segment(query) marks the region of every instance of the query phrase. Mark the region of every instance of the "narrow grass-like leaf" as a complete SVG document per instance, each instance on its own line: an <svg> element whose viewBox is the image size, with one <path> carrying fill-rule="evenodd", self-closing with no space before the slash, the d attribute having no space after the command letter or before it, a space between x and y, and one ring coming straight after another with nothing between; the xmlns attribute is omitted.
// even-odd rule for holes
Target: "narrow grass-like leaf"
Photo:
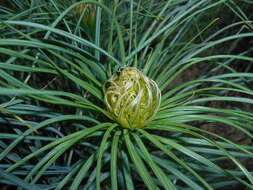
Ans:
<svg viewBox="0 0 253 190"><path fill-rule="evenodd" d="M76 173L78 172L81 166L81 163L79 163L70 171L72 172L70 172L62 179L60 183L59 182L55 188L55 190L61 190L65 185L66 187L66 184L70 181L71 181L72 178L75 174Z"/></svg>
<svg viewBox="0 0 253 190"><path fill-rule="evenodd" d="M79 136L75 138L69 140L61 144L60 144L47 154L47 156L44 156L42 160L38 163L26 177L25 180L28 181L32 178L31 183L34 184L38 181L38 180L49 167L49 166L53 164L57 158L58 158L72 146L79 141L82 137L80 134L81 138Z"/></svg>
<svg viewBox="0 0 253 190"><path fill-rule="evenodd" d="M92 165L94 161L95 156L93 155L91 155L83 165L80 169L77 175L73 180L73 182L70 187L69 190L77 190L81 183L83 179L87 174L88 171Z"/></svg>
<svg viewBox="0 0 253 190"><path fill-rule="evenodd" d="M110 164L111 180L111 189L113 190L117 190L118 188L118 177L117 173L118 169L117 164L118 157L118 153L119 139L121 135L121 133L122 132L118 131L116 132L115 133L112 141L111 150L111 160Z"/></svg>
<svg viewBox="0 0 253 190"><path fill-rule="evenodd" d="M122 168L123 166L124 182L125 182L124 185L125 186L127 190L134 190L135 188L134 189L134 184L133 179L131 173L132 173L131 170L131 166L130 168L131 163L130 163L126 153L122 151L121 152L121 157L123 161L123 165Z"/></svg>
<svg viewBox="0 0 253 190"><path fill-rule="evenodd" d="M43 121L36 126L34 126L34 129L38 130L42 128L51 124L52 124L63 121L70 120L81 120L86 121L93 122L97 124L99 123L95 120L86 116L70 115L62 115L64 116L59 116L54 118L48 119ZM1 160L14 148L27 136L33 133L33 131L32 129L28 129L30 130L26 130L22 135L20 135L0 154L0 160ZM105 123L104 125L106 125Z"/></svg>
<svg viewBox="0 0 253 190"><path fill-rule="evenodd" d="M149 190L157 190L158 188L154 182L153 181L146 167L135 149L130 139L129 135L129 131L125 131L124 133L125 143L128 150L128 152L139 174L143 180L143 181Z"/></svg>
<svg viewBox="0 0 253 190"><path fill-rule="evenodd" d="M65 142L69 141L71 139L78 138L82 139L80 137L81 135L82 138L90 134L95 132L95 131L103 129L109 125L107 124L103 123L105 124L98 125L91 128L88 128L81 131L79 131L67 136L53 142L37 150L37 151L30 154L18 162L14 164L9 168L6 171L10 172L11 171L23 164L32 158L53 147Z"/></svg>
<svg viewBox="0 0 253 190"><path fill-rule="evenodd" d="M3 178L8 180L14 184L20 187L21 187L26 190L42 190L42 189L35 185L32 185L27 183L23 180L17 177L16 176L6 172L1 169L0 170L0 176L3 177Z"/></svg>
<svg viewBox="0 0 253 190"><path fill-rule="evenodd" d="M176 187L170 180L157 164L154 162L150 154L145 146L142 141L140 137L137 136L139 135L133 134L134 137L140 149L144 155L144 156L147 160L146 161L147 163L151 168L157 177L163 185L163 187L167 190L174 190L178 189Z"/></svg>
<svg viewBox="0 0 253 190"><path fill-rule="evenodd" d="M41 29L48 31L54 32L55 33L66 37L84 44L85 45L89 47L91 47L99 51L110 58L111 59L117 63L120 64L118 60L113 57L113 56L109 54L104 50L98 47L92 43L86 40L72 34L66 32L62 30L53 28L51 27L40 24L28 22L20 21L4 21L3 23L16 25L20 25L33 27Z"/></svg>
<svg viewBox="0 0 253 190"><path fill-rule="evenodd" d="M187 176L187 174L185 174L175 167L173 167L173 163L168 162L168 160L166 159L162 159L156 156L152 155L152 159L159 165L163 168L167 170L169 172L173 174L173 175L178 177L178 179L182 181L186 184L191 188L195 190L203 190L205 189L200 186L195 182L193 180L191 176Z"/></svg>
<svg viewBox="0 0 253 190"><path fill-rule="evenodd" d="M198 133L192 131L186 130L181 128L182 126L186 126L187 128L191 128L197 130L197 131L201 131L205 133L219 138L225 141L235 145L238 149L243 150L247 153L251 154L253 153L246 150L241 146L234 143L224 138L207 131L203 130L183 124L180 124L176 126L181 127L179 128L172 127L170 126L165 126L161 127L162 130L162 127L165 131L166 130L174 128L175 131L178 131L176 130L198 137L200 137L208 141L212 144L214 145L222 151L227 157L228 158L236 164L234 165L237 165L249 180L250 181L252 180L252 176L248 170L234 157L227 151L222 147L217 144L216 142L209 139ZM252 188L252 185L251 185L245 181L235 176L228 172L226 172L228 175L234 178L239 181L243 184L251 188ZM149 137L149 134L142 130L142 134L146 134L147 138ZM160 126L159 128L158 126L157 129L160 128ZM158 144L160 143L158 142L157 142ZM162 145L161 143L160 145ZM165 148L164 146L163 148ZM223 171L225 171L224 169Z"/></svg>
<svg viewBox="0 0 253 190"><path fill-rule="evenodd" d="M209 190L213 190L213 188L207 183L205 179L204 179L191 168L182 160L177 157L173 152L168 149L162 144L154 137L143 130L141 129L136 129L142 134L154 144L160 149L167 155L173 159L174 160L181 165L191 173Z"/></svg>
<svg viewBox="0 0 253 190"><path fill-rule="evenodd" d="M98 150L98 156L96 168L96 189L99 190L100 190L101 187L100 186L101 173L102 163L103 154L105 150L106 146L106 143L108 139L110 136L111 131L118 125L116 124L113 125L107 129L104 135L101 143Z"/></svg>

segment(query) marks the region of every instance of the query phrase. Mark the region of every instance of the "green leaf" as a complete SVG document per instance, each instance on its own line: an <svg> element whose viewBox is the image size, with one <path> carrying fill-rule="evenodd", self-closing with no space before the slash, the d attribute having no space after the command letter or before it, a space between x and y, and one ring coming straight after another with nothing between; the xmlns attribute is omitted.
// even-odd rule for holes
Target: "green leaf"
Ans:
<svg viewBox="0 0 253 190"><path fill-rule="evenodd" d="M117 173L118 169L117 164L118 153L119 139L121 135L121 131L116 131L118 132L115 132L112 142L111 151L111 160L110 164L111 180L111 189L113 190L117 190L118 188L118 178Z"/></svg>
<svg viewBox="0 0 253 190"><path fill-rule="evenodd" d="M28 155L21 160L14 164L9 168L6 171L10 172L11 171L25 163L32 158L38 155L51 148L66 142L69 144L71 139L77 140L77 141L99 130L101 130L107 127L108 125L108 123L105 123L85 129L74 133L59 139L59 140L54 141L46 145L34 152ZM62 148L61 150L63 150Z"/></svg>
<svg viewBox="0 0 253 190"><path fill-rule="evenodd" d="M1 169L0 170L0 177L1 177L8 180L14 184L19 187L21 187L26 190L42 190L42 189L35 185L29 184L27 183L23 180L19 178L14 175L8 173Z"/></svg>
<svg viewBox="0 0 253 190"><path fill-rule="evenodd" d="M166 175L161 169L153 160L150 153L149 152L139 136L135 134L133 134L134 137L140 149L144 155L144 156L146 160L145 160L160 181L163 185L164 188L170 190L174 190L178 189L176 187L170 180Z"/></svg>
<svg viewBox="0 0 253 190"><path fill-rule="evenodd" d="M81 183L83 179L87 174L88 171L92 165L94 161L95 155L91 155L83 165L80 169L77 175L73 180L73 182L70 187L69 190L77 190Z"/></svg>
<svg viewBox="0 0 253 190"><path fill-rule="evenodd" d="M103 154L106 149L106 143L109 137L111 132L117 125L118 124L115 124L113 125L107 129L104 135L101 143L98 150L98 155L96 169L96 189L99 190L100 190L101 187L100 186L101 170L102 166L102 162Z"/></svg>
<svg viewBox="0 0 253 190"><path fill-rule="evenodd" d="M155 190L159 189L154 182L151 177L146 167L143 162L139 156L132 143L129 136L129 130L125 130L124 133L124 137L126 146L128 150L128 152L137 170L137 171L148 189L151 190Z"/></svg>
<svg viewBox="0 0 253 190"><path fill-rule="evenodd" d="M179 158L171 151L165 146L158 141L154 136L148 133L141 129L137 129L138 131L139 132L145 136L148 139L155 145L160 149L167 155L177 162L179 164L186 169L202 183L207 189L212 190L214 189L208 184L208 182L204 179L185 163L185 161L184 161Z"/></svg>

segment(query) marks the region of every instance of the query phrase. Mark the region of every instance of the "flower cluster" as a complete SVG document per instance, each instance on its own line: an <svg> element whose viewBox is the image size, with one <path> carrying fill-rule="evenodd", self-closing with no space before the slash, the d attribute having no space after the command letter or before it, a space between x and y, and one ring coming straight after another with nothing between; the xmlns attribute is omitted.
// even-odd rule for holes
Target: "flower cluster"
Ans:
<svg viewBox="0 0 253 190"><path fill-rule="evenodd" d="M112 75L110 79L106 82L104 86L105 100L108 110L108 112L111 118L116 121L123 127L129 128L131 129L143 127L149 123L158 110L160 105L161 98L161 94L160 90L155 82L147 77L142 72L137 69L133 67L126 67L121 69L119 73Z"/></svg>

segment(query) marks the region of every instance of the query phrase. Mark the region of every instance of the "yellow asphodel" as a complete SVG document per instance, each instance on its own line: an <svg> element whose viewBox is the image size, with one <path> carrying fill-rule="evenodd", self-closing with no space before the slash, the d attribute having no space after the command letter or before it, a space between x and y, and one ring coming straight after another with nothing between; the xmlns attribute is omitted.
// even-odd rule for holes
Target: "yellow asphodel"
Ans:
<svg viewBox="0 0 253 190"><path fill-rule="evenodd" d="M134 67L124 67L117 73L111 76L111 78L106 82L104 86L105 102L107 106L108 110L108 114L111 118L117 122L123 127L132 129L136 128L140 128L145 126L151 121L158 110L160 105L161 98L161 94L160 90L155 82L144 75L141 71Z"/></svg>

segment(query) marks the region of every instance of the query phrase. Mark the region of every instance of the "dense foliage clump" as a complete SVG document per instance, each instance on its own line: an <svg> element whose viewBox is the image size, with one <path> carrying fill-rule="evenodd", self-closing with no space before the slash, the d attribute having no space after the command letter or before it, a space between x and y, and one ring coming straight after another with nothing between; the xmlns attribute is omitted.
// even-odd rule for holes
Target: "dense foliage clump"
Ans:
<svg viewBox="0 0 253 190"><path fill-rule="evenodd" d="M75 0L16 0L0 1L0 185L4 189L51 190L84 190L101 189L106 190L161 189L172 190L238 188L243 187L253 190L253 175L248 163L252 160L253 118L252 109L253 99L252 48L251 43L253 36L252 13L249 8L253 3L248 0L235 1L231 0L123 0L119 1ZM233 133L225 135L224 131ZM239 136L243 138L243 144Z"/></svg>

